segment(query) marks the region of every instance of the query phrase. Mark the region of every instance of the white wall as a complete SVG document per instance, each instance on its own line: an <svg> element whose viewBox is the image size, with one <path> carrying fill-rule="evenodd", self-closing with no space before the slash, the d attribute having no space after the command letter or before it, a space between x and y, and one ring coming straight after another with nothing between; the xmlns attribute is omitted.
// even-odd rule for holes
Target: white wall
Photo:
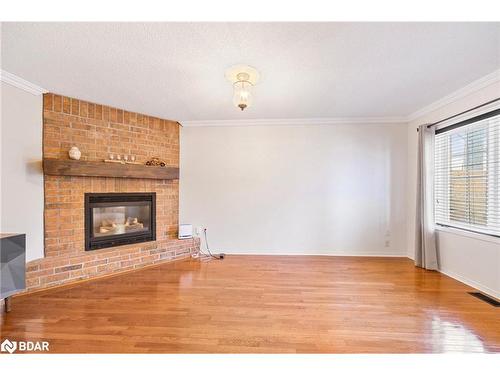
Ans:
<svg viewBox="0 0 500 375"><path fill-rule="evenodd" d="M183 127L181 133L180 221L208 228L209 242L213 249L230 253L320 254L359 255L393 255L406 256L406 157L407 127L402 124L379 125L373 124L347 124L343 125L210 127Z"/></svg>
<svg viewBox="0 0 500 375"><path fill-rule="evenodd" d="M43 175L41 170L42 148L42 96L32 94L2 82L1 88L1 192L0 209L1 213L0 232L26 233L27 261L43 257L44 253L43 232L43 207L44 203L43 188Z"/></svg>
<svg viewBox="0 0 500 375"><path fill-rule="evenodd" d="M487 293L500 298L500 242L487 236L470 236L460 231L442 230L438 232L438 257L441 272L445 273ZM454 100L447 100L447 103L436 109L420 116L411 121L408 127L408 200L407 204L408 218L408 257L414 258L415 223L416 179L417 153L417 135L416 128L421 124L435 122L494 99L500 97L500 82L497 81L476 91L471 92L465 96L461 95Z"/></svg>

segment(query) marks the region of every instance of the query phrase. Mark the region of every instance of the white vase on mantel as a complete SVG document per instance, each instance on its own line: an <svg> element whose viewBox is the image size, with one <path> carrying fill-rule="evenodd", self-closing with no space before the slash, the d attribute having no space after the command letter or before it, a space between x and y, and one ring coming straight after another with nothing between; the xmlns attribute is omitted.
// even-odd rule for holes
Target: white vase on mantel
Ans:
<svg viewBox="0 0 500 375"><path fill-rule="evenodd" d="M77 148L79 147L73 146L69 151L68 153L70 158L71 159L75 160L79 160L81 156L81 151Z"/></svg>

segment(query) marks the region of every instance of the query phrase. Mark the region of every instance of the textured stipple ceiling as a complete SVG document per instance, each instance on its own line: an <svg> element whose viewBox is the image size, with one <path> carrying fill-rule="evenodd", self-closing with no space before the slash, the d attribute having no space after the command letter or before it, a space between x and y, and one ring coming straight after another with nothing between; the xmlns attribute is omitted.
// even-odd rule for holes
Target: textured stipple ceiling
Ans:
<svg viewBox="0 0 500 375"><path fill-rule="evenodd" d="M53 92L126 109L181 121L249 119L351 117L390 117L405 116L487 74L500 67L500 23L2 23L2 69L19 76ZM255 90L254 106L243 112L233 106L231 86L224 78L226 67L243 62L260 70L261 79Z"/></svg>

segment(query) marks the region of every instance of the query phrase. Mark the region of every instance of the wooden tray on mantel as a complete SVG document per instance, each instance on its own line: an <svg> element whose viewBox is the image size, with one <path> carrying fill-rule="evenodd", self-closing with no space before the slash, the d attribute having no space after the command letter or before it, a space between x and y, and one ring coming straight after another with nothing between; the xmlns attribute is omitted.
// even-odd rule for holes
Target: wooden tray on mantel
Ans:
<svg viewBox="0 0 500 375"><path fill-rule="evenodd" d="M48 175L73 176L102 177L129 178L170 180L179 178L179 167L165 167L131 164L107 163L103 161L88 161L65 159L44 158L43 163L43 172Z"/></svg>

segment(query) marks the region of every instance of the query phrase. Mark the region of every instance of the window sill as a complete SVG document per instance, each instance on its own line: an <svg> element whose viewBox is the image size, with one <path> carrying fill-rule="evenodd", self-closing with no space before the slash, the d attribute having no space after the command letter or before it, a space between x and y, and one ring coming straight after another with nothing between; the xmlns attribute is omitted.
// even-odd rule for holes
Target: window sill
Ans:
<svg viewBox="0 0 500 375"><path fill-rule="evenodd" d="M435 229L439 232L449 233L454 234L460 236L467 237L482 241L500 244L500 238L492 236L485 234L476 233L461 229L443 226L436 224Z"/></svg>

